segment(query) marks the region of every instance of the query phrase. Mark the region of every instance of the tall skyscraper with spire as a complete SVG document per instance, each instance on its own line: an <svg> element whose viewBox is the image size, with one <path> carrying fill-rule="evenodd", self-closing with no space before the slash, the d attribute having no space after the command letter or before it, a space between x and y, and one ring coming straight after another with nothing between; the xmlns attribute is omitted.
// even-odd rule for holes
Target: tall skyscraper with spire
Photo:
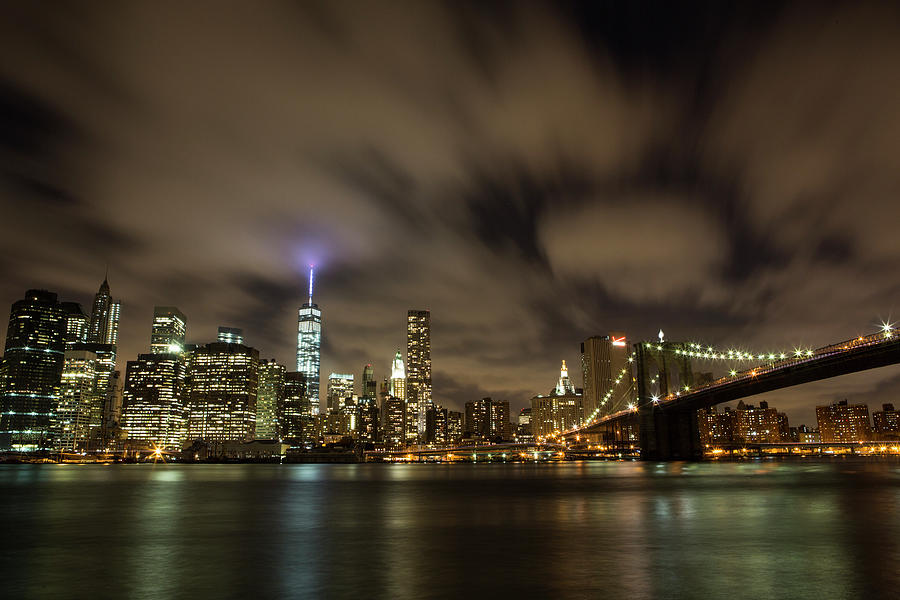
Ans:
<svg viewBox="0 0 900 600"><path fill-rule="evenodd" d="M297 363L297 371L305 374L308 397L314 414L319 414L320 400L319 396L320 388L320 374L322 323L322 313L318 306L313 302L314 266L310 264L308 288L308 302L302 305L298 312Z"/></svg>
<svg viewBox="0 0 900 600"><path fill-rule="evenodd" d="M87 343L117 345L120 303L111 298L108 277L105 277L94 299L86 339Z"/></svg>
<svg viewBox="0 0 900 600"><path fill-rule="evenodd" d="M420 443L426 443L426 427L428 410L432 405L431 347L430 338L430 310L408 310L407 347L407 400L414 417L417 429L417 435Z"/></svg>

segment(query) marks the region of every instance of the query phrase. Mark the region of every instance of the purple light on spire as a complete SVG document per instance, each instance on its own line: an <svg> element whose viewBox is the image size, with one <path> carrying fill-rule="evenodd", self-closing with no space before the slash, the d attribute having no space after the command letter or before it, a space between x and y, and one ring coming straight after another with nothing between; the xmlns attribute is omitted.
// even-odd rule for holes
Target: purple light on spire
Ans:
<svg viewBox="0 0 900 600"><path fill-rule="evenodd" d="M314 267L311 263L309 273L309 288L308 292L309 298L309 304L312 305L313 287L314 271Z"/></svg>

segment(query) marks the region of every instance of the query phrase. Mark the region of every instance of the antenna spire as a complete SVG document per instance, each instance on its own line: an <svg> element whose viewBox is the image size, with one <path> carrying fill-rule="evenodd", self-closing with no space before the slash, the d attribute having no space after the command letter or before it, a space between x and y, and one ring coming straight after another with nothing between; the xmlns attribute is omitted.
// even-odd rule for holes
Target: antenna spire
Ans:
<svg viewBox="0 0 900 600"><path fill-rule="evenodd" d="M312 305L313 288L314 274L314 265L310 264L309 277L308 300L309 305Z"/></svg>

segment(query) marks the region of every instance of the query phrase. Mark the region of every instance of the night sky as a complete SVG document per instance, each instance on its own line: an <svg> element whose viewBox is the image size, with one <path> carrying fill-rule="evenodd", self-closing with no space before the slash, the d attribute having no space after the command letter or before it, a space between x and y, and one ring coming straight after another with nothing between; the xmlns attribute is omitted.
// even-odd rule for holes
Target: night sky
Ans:
<svg viewBox="0 0 900 600"><path fill-rule="evenodd" d="M7 307L29 288L42 287L88 306L108 267L112 294L121 301L120 366L148 348L153 304L176 305L188 316L188 342L212 341L217 324L244 328L247 343L294 368L297 308L305 299L305 264L319 265L316 300L324 312L323 379L331 371L359 373L371 361L379 379L387 374L392 353L404 345L407 308L432 310L435 400L455 409L484 395L510 400L514 411L554 385L560 359L567 359L579 385L579 342L590 335L624 330L632 340L654 337L661 327L669 338L762 350L822 345L874 331L883 320L900 320L900 9L896 3L709 3L365 2L2 2L0 22L0 305L5 336ZM892 367L761 396L799 422L813 423L813 405L845 398L875 404L899 400L900 368Z"/></svg>

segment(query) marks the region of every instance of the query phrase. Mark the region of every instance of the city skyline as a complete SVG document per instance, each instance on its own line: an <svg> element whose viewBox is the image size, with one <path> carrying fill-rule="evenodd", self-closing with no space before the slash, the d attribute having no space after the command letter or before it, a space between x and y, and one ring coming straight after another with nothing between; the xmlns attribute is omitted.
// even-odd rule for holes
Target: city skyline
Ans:
<svg viewBox="0 0 900 600"><path fill-rule="evenodd" d="M0 306L10 306L26 289L45 288L88 309L108 264L114 299L121 302L118 366L144 352L154 305L178 307L188 318L188 342L213 342L218 325L240 328L264 356L292 366L298 309L305 297L307 264L318 264L317 303L325 309L322 372L354 372L371 361L380 381L396 348L404 346L404 311L417 307L433 312L434 402L459 410L464 400L489 396L523 407L565 359L576 374L582 340L620 330L631 340L652 339L661 327L673 339L756 349L813 347L862 334L898 317L900 251L892 237L897 220L898 93L893 71L900 54L894 5L705 5L702 11L637 3L624 7L533 3L483 10L467 3L384 6L282 5L249 16L236 4L224 3L211 22L202 10L126 3L79 9L80 28L71 28L67 13L14 4L0 27L4 157L2 200L8 224L0 238ZM767 401L812 423L814 407L846 398L872 405L895 401L899 370L888 368L770 395ZM308 94L308 81L328 81L319 94ZM123 25L143 35L120 36ZM159 39L173 52L159 55Z"/></svg>

